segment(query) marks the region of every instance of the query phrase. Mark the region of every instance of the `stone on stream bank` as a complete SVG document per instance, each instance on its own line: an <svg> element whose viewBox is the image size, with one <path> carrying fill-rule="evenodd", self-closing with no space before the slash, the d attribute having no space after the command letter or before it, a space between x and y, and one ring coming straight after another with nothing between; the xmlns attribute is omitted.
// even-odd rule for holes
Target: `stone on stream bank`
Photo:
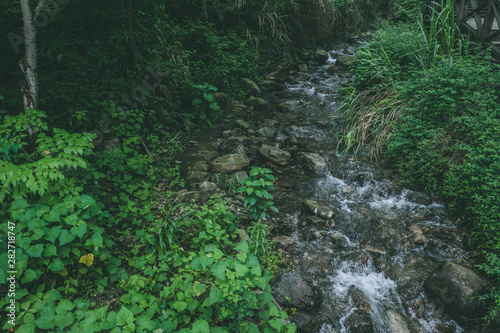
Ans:
<svg viewBox="0 0 500 333"><path fill-rule="evenodd" d="M336 62L335 65L341 68L348 68L352 66L354 57L349 55L343 55L338 57Z"/></svg>
<svg viewBox="0 0 500 333"><path fill-rule="evenodd" d="M267 102L263 99L259 97L250 96L245 102L245 104L249 106L253 106L256 109L262 109L266 106Z"/></svg>
<svg viewBox="0 0 500 333"><path fill-rule="evenodd" d="M211 167L214 172L219 172L223 173L227 172L240 170L248 166L250 162L247 156L243 154L231 154L227 155L224 155L217 158L211 162Z"/></svg>
<svg viewBox="0 0 500 333"><path fill-rule="evenodd" d="M282 166L285 166L289 164L291 158L291 154L287 151L280 149L276 147L265 144L263 144L260 149L259 151L261 155L272 162Z"/></svg>
<svg viewBox="0 0 500 333"><path fill-rule="evenodd" d="M349 326L351 333L373 333L374 329L372 321L370 314L361 310L357 309L347 318L347 322Z"/></svg>
<svg viewBox="0 0 500 333"><path fill-rule="evenodd" d="M406 320L402 315L397 312L392 310L388 310L387 313L387 318L389 329L391 333L411 333L411 332L408 327Z"/></svg>
<svg viewBox="0 0 500 333"><path fill-rule="evenodd" d="M304 204L305 208L314 214L326 219L330 219L332 218L334 214L333 210L332 210L326 206L322 205L314 200L306 199L305 201L304 199Z"/></svg>
<svg viewBox="0 0 500 333"><path fill-rule="evenodd" d="M311 310L318 306L322 300L322 298L320 290L310 282L306 280L298 273L294 271L283 271L272 281L273 290L273 294L277 302L283 306L296 308L303 310Z"/></svg>
<svg viewBox="0 0 500 333"><path fill-rule="evenodd" d="M314 59L318 61L318 63L323 64L328 60L328 55L326 51L322 49L317 49L314 54Z"/></svg>
<svg viewBox="0 0 500 333"><path fill-rule="evenodd" d="M242 78L241 80L242 86L245 92L249 93L251 95L256 96L260 96L261 92L261 90L259 86L253 81L247 78Z"/></svg>
<svg viewBox="0 0 500 333"><path fill-rule="evenodd" d="M326 173L327 171L327 164L325 160L319 155L315 153L308 153L302 152L298 154L298 156L299 160L303 168L312 172L317 175L322 175Z"/></svg>
<svg viewBox="0 0 500 333"><path fill-rule="evenodd" d="M438 267L436 272L425 281L424 288L436 304L444 308L449 315L458 322L465 322L479 318L484 314L481 301L478 297L485 294L488 290L488 286L484 279L469 268L450 262L445 262Z"/></svg>

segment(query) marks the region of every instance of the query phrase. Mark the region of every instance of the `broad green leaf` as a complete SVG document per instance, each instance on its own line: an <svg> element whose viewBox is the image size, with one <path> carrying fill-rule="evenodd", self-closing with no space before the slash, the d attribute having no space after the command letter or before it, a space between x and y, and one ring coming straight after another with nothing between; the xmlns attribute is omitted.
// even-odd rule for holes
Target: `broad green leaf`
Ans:
<svg viewBox="0 0 500 333"><path fill-rule="evenodd" d="M83 223L80 224L71 228L70 233L80 238L81 239L85 234L87 230L87 224Z"/></svg>
<svg viewBox="0 0 500 333"><path fill-rule="evenodd" d="M200 263L203 269L204 269L211 265L214 261L214 259L209 257L205 255L201 255L200 258Z"/></svg>
<svg viewBox="0 0 500 333"><path fill-rule="evenodd" d="M75 307L74 303L67 299L64 299L60 301L56 308L56 313L59 314L65 314L68 312L72 311Z"/></svg>
<svg viewBox="0 0 500 333"><path fill-rule="evenodd" d="M244 252L248 252L249 248L247 242L245 241L243 241L239 243L235 248L236 251Z"/></svg>
<svg viewBox="0 0 500 333"><path fill-rule="evenodd" d="M176 311L181 312L185 310L187 306L187 303L185 302L179 301L175 301L177 302L173 302L172 306Z"/></svg>
<svg viewBox="0 0 500 333"><path fill-rule="evenodd" d="M269 322L269 324L279 332L283 326L282 319L271 319Z"/></svg>
<svg viewBox="0 0 500 333"><path fill-rule="evenodd" d="M103 246L103 239L100 233L98 232L94 232L93 236L92 234L92 239L94 242L94 246L101 247Z"/></svg>
<svg viewBox="0 0 500 333"><path fill-rule="evenodd" d="M247 252L243 252L241 253L236 255L236 256L238 259L239 260L243 263L245 263L245 262L247 258Z"/></svg>
<svg viewBox="0 0 500 333"><path fill-rule="evenodd" d="M35 331L36 325L32 323L27 323L29 324L24 324L20 326L19 327L17 330L14 331L17 333L34 333Z"/></svg>
<svg viewBox="0 0 500 333"><path fill-rule="evenodd" d="M261 276L262 272L260 266L256 266L254 267L249 271L253 274L258 277Z"/></svg>
<svg viewBox="0 0 500 333"><path fill-rule="evenodd" d="M197 258L193 259L190 265L191 268L195 270L201 270L202 268L200 261L200 257L195 257Z"/></svg>
<svg viewBox="0 0 500 333"><path fill-rule="evenodd" d="M67 327L72 324L75 320L75 316L73 313L69 312L68 313L56 315L55 320L55 325L60 328L64 328Z"/></svg>
<svg viewBox="0 0 500 333"><path fill-rule="evenodd" d="M16 199L12 204L9 210L9 212L11 212L15 210L22 209L26 208L28 206L28 202L24 199Z"/></svg>
<svg viewBox="0 0 500 333"><path fill-rule="evenodd" d="M55 241L60 234L62 226L55 226L55 227L51 228L49 232L47 234L45 238L47 240L53 243L55 243Z"/></svg>
<svg viewBox="0 0 500 333"><path fill-rule="evenodd" d="M116 324L119 326L123 326L127 324L132 324L134 321L135 320L132 312L123 305L122 306L116 317Z"/></svg>
<svg viewBox="0 0 500 333"><path fill-rule="evenodd" d="M57 249L55 245L51 244L49 244L45 249L43 252L43 256L45 257L56 256L57 254Z"/></svg>
<svg viewBox="0 0 500 333"><path fill-rule="evenodd" d="M38 318L38 319L35 320L35 324L41 329L46 330L52 330L55 326L55 310L51 301L44 306L43 307Z"/></svg>
<svg viewBox="0 0 500 333"><path fill-rule="evenodd" d="M38 278L38 275L35 270L29 269L24 273L22 280L21 278L21 281L23 284L29 282L30 282Z"/></svg>
<svg viewBox="0 0 500 333"><path fill-rule="evenodd" d="M26 251L26 252L30 257L39 258L41 257L43 250L43 244L37 244L29 247Z"/></svg>
<svg viewBox="0 0 500 333"><path fill-rule="evenodd" d="M60 246L62 246L65 244L72 242L75 238L76 237L67 230L62 230L60 235L59 238Z"/></svg>
<svg viewBox="0 0 500 333"><path fill-rule="evenodd" d="M245 266L238 263L236 263L235 266L235 272L236 276L241 277L248 273L249 269Z"/></svg>
<svg viewBox="0 0 500 333"><path fill-rule="evenodd" d="M190 333L210 333L210 328L208 322L204 320L200 319L198 319L193 325L192 329L191 329Z"/></svg>
<svg viewBox="0 0 500 333"><path fill-rule="evenodd" d="M212 266L211 270L215 277L216 277L222 280L225 280L226 276L227 265L226 261L220 261L219 263L213 266Z"/></svg>
<svg viewBox="0 0 500 333"><path fill-rule="evenodd" d="M138 328L146 330L147 332L151 332L152 331L157 327L151 318L148 317L144 315L136 319L136 325Z"/></svg>
<svg viewBox="0 0 500 333"><path fill-rule="evenodd" d="M28 312L26 313L25 314L23 318L24 323L26 324L33 323L35 320L35 318L33 314Z"/></svg>
<svg viewBox="0 0 500 333"><path fill-rule="evenodd" d="M207 288L207 285L201 283L197 281L196 280L193 284L193 291L195 292L196 296L199 296L205 292Z"/></svg>
<svg viewBox="0 0 500 333"><path fill-rule="evenodd" d="M64 218L64 221L68 224L72 226L74 226L78 223L78 219L79 219L77 214L72 214Z"/></svg>
<svg viewBox="0 0 500 333"><path fill-rule="evenodd" d="M48 268L53 271L56 272L62 271L64 268L65 267L63 261L58 257L55 257L51 263Z"/></svg>

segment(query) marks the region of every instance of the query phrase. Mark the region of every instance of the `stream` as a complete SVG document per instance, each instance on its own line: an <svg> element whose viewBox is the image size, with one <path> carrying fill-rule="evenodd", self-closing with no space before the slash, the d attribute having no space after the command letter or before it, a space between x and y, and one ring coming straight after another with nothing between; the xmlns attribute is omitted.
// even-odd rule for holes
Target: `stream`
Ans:
<svg viewBox="0 0 500 333"><path fill-rule="evenodd" d="M272 168L277 179L274 200L281 213L271 219L278 247L293 265L292 269L321 292L319 305L298 309L292 318L303 332L402 332L490 332L469 323L456 323L425 290L424 281L446 261L472 267L471 255L464 247L465 232L460 230L442 202L428 193L421 192L397 179L392 171L357 161L353 155L337 155L337 127L332 117L336 113L342 99L339 91L352 80L348 71L332 74L332 66L338 57L353 52L349 46L342 44L329 51L327 62L269 74L268 80L277 80L277 87L262 94L267 104L263 107L251 108L232 104L227 129L216 141L214 136L199 137L186 152L185 159L193 155L206 157L214 148L220 155L242 153L249 157L251 164ZM279 149L268 156L262 152L263 144ZM251 127L244 129L235 124L235 120L244 120ZM241 206L241 201L228 199L231 204ZM283 150L290 155L279 157ZM216 143L207 143L212 138Z"/></svg>

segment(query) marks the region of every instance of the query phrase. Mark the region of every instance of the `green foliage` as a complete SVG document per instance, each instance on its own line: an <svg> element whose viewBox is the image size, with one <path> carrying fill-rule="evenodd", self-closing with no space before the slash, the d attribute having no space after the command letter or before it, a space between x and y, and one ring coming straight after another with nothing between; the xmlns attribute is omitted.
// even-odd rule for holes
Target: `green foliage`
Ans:
<svg viewBox="0 0 500 333"><path fill-rule="evenodd" d="M26 131L36 126L55 136L38 134L38 145L35 149L19 138L30 138L15 130L17 122L9 118L3 128L30 155L33 165L44 159L74 156L85 162L74 173L72 164L53 167L64 177L52 179L44 173L35 173L35 181L48 177L46 191L42 194L25 186L5 194L9 204L1 207L2 224L1 260L8 261L5 236L8 231L16 233L16 269L18 273L16 291L17 331L126 332L151 332L159 329L168 332L207 331L240 331L295 332L295 326L285 323L286 313L277 309L270 293L271 273L263 267L247 243L239 241L235 218L225 202L216 199L199 208L177 205L166 210L157 208L165 196L153 192L153 185L161 175L162 164L155 164L148 154L140 155L140 143L131 139L140 131L124 120L123 127L113 125L113 132L122 135L123 149L92 154L90 138L48 127L35 119L19 127ZM12 159L4 162L29 164L19 150L8 156ZM2 310L11 302L7 295L0 300ZM0 283L5 284L6 272L2 267ZM1 329L9 329L13 326L3 320ZM95 198L103 198L107 211ZM156 135L143 131L144 139ZM152 144L151 151L157 155L157 147ZM50 154L36 154L40 151L50 150ZM83 191L90 191L93 196L87 195Z"/></svg>
<svg viewBox="0 0 500 333"><path fill-rule="evenodd" d="M213 182L214 180L217 184L219 188L226 189L228 195L234 195L237 189L239 188L240 182L239 178L235 175L222 174L218 173L214 173L212 176Z"/></svg>
<svg viewBox="0 0 500 333"><path fill-rule="evenodd" d="M421 38L420 43L416 45L420 49L417 55L419 60L424 68L429 68L437 57L442 56L450 57L455 51L461 52L466 42L461 35L458 27L455 23L455 2L451 0L447 0L440 3L433 2L428 7L431 14L419 16L418 24Z"/></svg>
<svg viewBox="0 0 500 333"><path fill-rule="evenodd" d="M240 193L245 193L245 205L249 207L250 214L257 220L261 218L270 217L266 210L269 209L277 213L278 209L274 206L273 197L268 191L274 189L274 183L275 179L270 168L251 167L250 176L241 180L242 187L241 187L235 192Z"/></svg>
<svg viewBox="0 0 500 333"><path fill-rule="evenodd" d="M250 251L255 255L260 258L269 258L271 255L271 249L274 243L269 240L269 226L264 223L260 218L259 220L252 222L252 223L249 229L250 235L249 244L250 242Z"/></svg>

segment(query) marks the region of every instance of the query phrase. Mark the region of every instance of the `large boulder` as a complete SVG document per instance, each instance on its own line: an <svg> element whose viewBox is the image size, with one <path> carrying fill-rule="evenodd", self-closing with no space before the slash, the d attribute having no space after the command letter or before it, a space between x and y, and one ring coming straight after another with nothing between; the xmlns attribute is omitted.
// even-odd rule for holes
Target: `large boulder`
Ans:
<svg viewBox="0 0 500 333"><path fill-rule="evenodd" d="M291 157L291 154L287 151L280 149L276 147L265 144L264 143L261 147L259 153L267 159L279 165L284 166L288 165L290 161Z"/></svg>
<svg viewBox="0 0 500 333"><path fill-rule="evenodd" d="M238 139L234 138L225 141L221 144L220 149L224 154L245 154L245 148L243 144Z"/></svg>
<svg viewBox="0 0 500 333"><path fill-rule="evenodd" d="M198 197L199 201L203 202L207 201L210 197L211 196L215 194L217 190L217 186L215 183L206 181L199 185Z"/></svg>
<svg viewBox="0 0 500 333"><path fill-rule="evenodd" d="M423 281L433 273L439 265L432 259L423 257L415 253L409 253L405 255L395 258L391 264L391 269L388 275L397 282L398 290L403 299L410 300L416 298L421 293Z"/></svg>
<svg viewBox="0 0 500 333"><path fill-rule="evenodd" d="M278 275L272 283L273 289L273 294L277 302L283 306L292 307L303 310L310 310L315 308L323 300L319 289L310 282L306 280L298 273L294 271L284 271Z"/></svg>
<svg viewBox="0 0 500 333"><path fill-rule="evenodd" d="M488 286L485 280L469 268L450 262L445 262L438 267L435 273L428 278L423 285L425 289L435 303L442 306L449 315L454 319L460 322L481 317L484 314L481 302L478 296L484 295L488 290Z"/></svg>
<svg viewBox="0 0 500 333"><path fill-rule="evenodd" d="M320 325L320 323L313 317L306 313L297 311L297 312L293 314L292 318L291 318L297 327L298 331L306 333L313 332L317 331Z"/></svg>
<svg viewBox="0 0 500 333"><path fill-rule="evenodd" d="M248 157L244 154L227 154L229 155L224 155L217 158L211 162L211 167L214 172L225 172L241 170L242 169L250 164Z"/></svg>
<svg viewBox="0 0 500 333"><path fill-rule="evenodd" d="M324 64L328 59L328 55L326 51L322 49L317 49L314 55L315 60L317 60L320 64Z"/></svg>
<svg viewBox="0 0 500 333"><path fill-rule="evenodd" d="M258 130L257 130L256 134L262 137L265 137L269 139L273 139L275 137L276 133L277 132L273 129L267 126L262 128L261 128Z"/></svg>
<svg viewBox="0 0 500 333"><path fill-rule="evenodd" d="M357 309L347 318L347 323L350 329L350 333L373 333L374 329L372 321L370 314L364 311Z"/></svg>
<svg viewBox="0 0 500 333"><path fill-rule="evenodd" d="M397 312L392 310L388 310L387 312L387 316L388 328L391 333L411 333L410 329L408 327L406 320L402 315Z"/></svg>
<svg viewBox="0 0 500 333"><path fill-rule="evenodd" d="M341 68L348 68L352 66L353 64L353 56L347 55L343 55L338 57L335 65Z"/></svg>
<svg viewBox="0 0 500 333"><path fill-rule="evenodd" d="M327 171L327 164L325 160L319 155L315 153L309 153L301 152L298 156L302 167L312 172L317 175L322 175L326 173Z"/></svg>
<svg viewBox="0 0 500 333"><path fill-rule="evenodd" d="M254 96L260 96L261 90L259 86L253 81L247 78L242 78L241 81L241 85L244 91Z"/></svg>
<svg viewBox="0 0 500 333"><path fill-rule="evenodd" d="M262 80L264 81L260 82L260 87L261 85L262 90L266 92L276 90L277 86L277 84L275 80Z"/></svg>
<svg viewBox="0 0 500 333"><path fill-rule="evenodd" d="M263 109L266 105L267 103L263 98L251 96L246 100L245 104L249 106L253 106L256 109Z"/></svg>
<svg viewBox="0 0 500 333"><path fill-rule="evenodd" d="M314 200L306 199L305 201L304 199L304 204L305 208L314 214L318 216L322 217L326 219L329 219L333 217L334 213L329 207L322 205Z"/></svg>

